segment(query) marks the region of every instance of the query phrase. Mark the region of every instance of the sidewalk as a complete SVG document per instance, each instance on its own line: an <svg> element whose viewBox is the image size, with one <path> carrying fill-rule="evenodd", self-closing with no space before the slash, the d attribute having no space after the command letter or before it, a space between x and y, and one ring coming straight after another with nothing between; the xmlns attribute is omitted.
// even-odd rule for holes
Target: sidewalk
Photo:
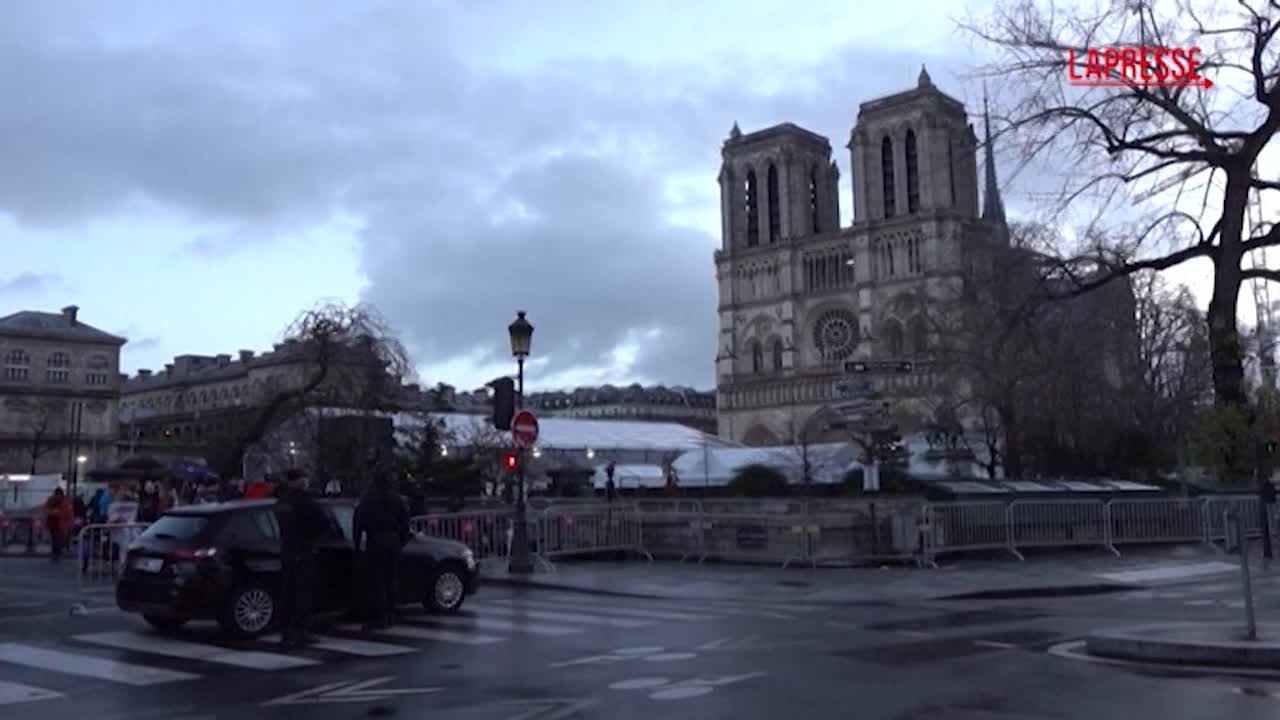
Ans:
<svg viewBox="0 0 1280 720"><path fill-rule="evenodd" d="M1030 557L1024 562L1001 559L965 560L934 569L887 566L879 568L782 568L777 567L642 561L557 563L555 572L542 569L530 576L513 576L507 572L505 562L482 565L483 583L595 594L677 599L785 601L842 604L969 597L973 599L1081 595L1177 585L1207 579L1229 579L1238 575L1238 558L1203 549L1182 547L1135 551L1119 558L1101 552ZM1260 559L1254 572L1262 573Z"/></svg>

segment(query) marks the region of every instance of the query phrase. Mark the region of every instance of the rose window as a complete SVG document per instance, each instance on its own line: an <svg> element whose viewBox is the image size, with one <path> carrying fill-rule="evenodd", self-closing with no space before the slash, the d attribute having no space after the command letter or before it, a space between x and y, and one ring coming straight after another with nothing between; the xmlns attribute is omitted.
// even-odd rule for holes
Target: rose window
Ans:
<svg viewBox="0 0 1280 720"><path fill-rule="evenodd" d="M817 351L824 360L835 361L849 357L854 351L858 342L858 327L856 317L850 312L843 310L831 310L821 315L815 324L813 337Z"/></svg>

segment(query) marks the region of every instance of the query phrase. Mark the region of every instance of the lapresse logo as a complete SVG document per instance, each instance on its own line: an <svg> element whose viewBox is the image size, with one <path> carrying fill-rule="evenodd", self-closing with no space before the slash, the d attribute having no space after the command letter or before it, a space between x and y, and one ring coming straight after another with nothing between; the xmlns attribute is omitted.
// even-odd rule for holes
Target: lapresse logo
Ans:
<svg viewBox="0 0 1280 720"><path fill-rule="evenodd" d="M1069 85L1084 87L1193 87L1210 88L1213 82L1199 73L1203 66L1202 50L1198 47L1142 47L1110 47L1079 50L1072 48L1067 51L1067 71Z"/></svg>

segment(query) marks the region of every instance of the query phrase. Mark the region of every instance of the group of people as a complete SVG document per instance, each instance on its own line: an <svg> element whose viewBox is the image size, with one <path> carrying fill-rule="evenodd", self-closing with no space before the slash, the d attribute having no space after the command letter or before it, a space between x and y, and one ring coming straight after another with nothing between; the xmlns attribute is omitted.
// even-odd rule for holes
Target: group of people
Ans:
<svg viewBox="0 0 1280 720"><path fill-rule="evenodd" d="M379 471L355 508L352 538L369 593L368 600L370 615L365 625L366 630L386 629L395 622L395 610L398 604L398 570L401 551L412 536L408 504L398 492L391 475ZM305 644L309 641L307 634L316 568L317 545L330 533L329 519L317 500L309 491L306 474L291 470L274 494L277 500L274 510L280 530L283 572L281 600L283 634L282 643L289 647Z"/></svg>

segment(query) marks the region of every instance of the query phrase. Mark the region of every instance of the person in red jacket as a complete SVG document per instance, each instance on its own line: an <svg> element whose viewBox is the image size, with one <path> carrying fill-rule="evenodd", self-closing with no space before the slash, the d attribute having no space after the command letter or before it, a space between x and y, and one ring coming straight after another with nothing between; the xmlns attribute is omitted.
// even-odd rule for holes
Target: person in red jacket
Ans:
<svg viewBox="0 0 1280 720"><path fill-rule="evenodd" d="M245 499L265 498L273 496L273 487L264 479L259 479L252 482L245 488L244 495Z"/></svg>
<svg viewBox="0 0 1280 720"><path fill-rule="evenodd" d="M66 545L66 538L72 527L74 518L72 503L60 487L55 489L44 505L45 525L49 532L51 543L51 555L53 560L60 560Z"/></svg>

